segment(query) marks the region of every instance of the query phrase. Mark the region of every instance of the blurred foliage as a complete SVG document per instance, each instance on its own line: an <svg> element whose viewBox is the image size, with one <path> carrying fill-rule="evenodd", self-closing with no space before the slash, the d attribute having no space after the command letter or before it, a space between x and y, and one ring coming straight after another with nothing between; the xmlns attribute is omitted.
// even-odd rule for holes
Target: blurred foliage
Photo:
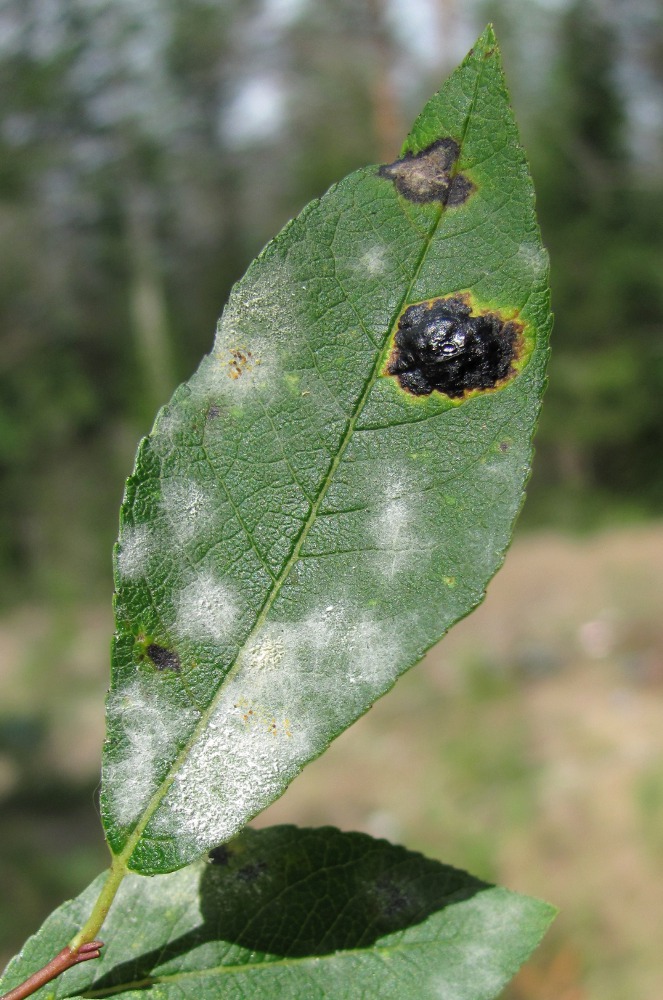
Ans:
<svg viewBox="0 0 663 1000"><path fill-rule="evenodd" d="M620 25L601 17L598 9L587 3L576 3L560 18L557 101L541 119L532 150L542 225L552 259L552 276L557 324L549 390L538 439L540 454L535 494L548 490L546 516L565 493L561 508L566 517L590 524L598 507L659 515L663 506L663 478L657 458L663 446L663 176L659 163L650 166L636 144L636 131L627 111L627 94L619 84L621 49L628 40L620 35ZM650 25L653 47L661 21ZM663 77L659 63L658 88Z"/></svg>

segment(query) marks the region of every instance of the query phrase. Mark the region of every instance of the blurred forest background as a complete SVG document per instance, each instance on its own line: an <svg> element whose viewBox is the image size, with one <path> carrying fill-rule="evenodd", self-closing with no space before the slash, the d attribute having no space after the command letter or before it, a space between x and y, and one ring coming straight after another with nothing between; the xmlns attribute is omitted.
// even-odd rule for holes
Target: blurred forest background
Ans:
<svg viewBox="0 0 663 1000"><path fill-rule="evenodd" d="M110 558L122 489L140 435L148 432L156 410L208 349L229 288L268 239L309 200L356 166L395 159L415 113L466 53L488 19L495 23L515 108L534 175L544 239L550 251L555 313L554 353L527 503L512 555L481 612L394 693L309 770L275 808L278 820L337 823L389 836L517 888L549 897L566 909L546 946L507 994L523 1000L661 1000L663 903L650 890L663 877L663 633L660 622L663 551L663 282L663 10L659 0L224 0L0 0L0 882L0 958L6 958L52 907L82 887L106 862L94 804L110 631ZM393 779L379 766L400 731L404 789L424 773L427 801L403 823L385 805ZM342 804L357 757L376 765L346 813ZM413 746L413 714L418 714L429 745Z"/></svg>

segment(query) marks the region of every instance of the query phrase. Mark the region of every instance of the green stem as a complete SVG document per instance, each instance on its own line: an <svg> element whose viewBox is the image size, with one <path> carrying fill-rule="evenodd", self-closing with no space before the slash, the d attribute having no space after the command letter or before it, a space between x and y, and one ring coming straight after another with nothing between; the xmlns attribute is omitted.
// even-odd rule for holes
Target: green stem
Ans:
<svg viewBox="0 0 663 1000"><path fill-rule="evenodd" d="M127 872L125 861L123 855L113 856L113 860L103 887L96 901L90 916L85 924L70 942L69 947L76 952L82 945L95 939L104 922L121 883Z"/></svg>
<svg viewBox="0 0 663 1000"><path fill-rule="evenodd" d="M97 940L97 935L104 922L121 883L128 871L127 864L127 854L126 850L121 855L114 855L106 880L86 923L56 957L18 986L6 993L0 1000L23 1000L74 965L99 957L103 943Z"/></svg>

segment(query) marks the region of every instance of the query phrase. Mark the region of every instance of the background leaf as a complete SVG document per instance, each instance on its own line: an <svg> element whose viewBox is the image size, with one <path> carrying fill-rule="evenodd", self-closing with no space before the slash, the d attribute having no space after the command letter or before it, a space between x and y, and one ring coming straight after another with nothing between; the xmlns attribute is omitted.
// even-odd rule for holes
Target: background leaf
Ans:
<svg viewBox="0 0 663 1000"><path fill-rule="evenodd" d="M137 873L165 872L183 865L234 834L282 791L302 767L363 712L455 622L475 607L504 555L529 469L532 435L543 387L550 324L545 261L534 216L532 187L508 103L491 29L418 118L404 150L413 155L451 137L459 154L448 177L460 178L459 197L419 203L398 190L399 167L358 170L305 209L264 251L234 289L220 322L213 351L158 417L153 433L142 443L124 501L116 565L116 633L101 809L110 846ZM409 304L467 293L476 311L498 312L522 325L523 358L517 375L502 388L454 399L440 393L413 397L387 371L398 316Z"/></svg>
<svg viewBox="0 0 663 1000"><path fill-rule="evenodd" d="M235 841L216 852L216 864L199 863L153 881L131 875L123 882L103 933L108 942L100 961L80 966L35 995L42 998L99 997L224 998L277 997L394 998L442 997L446 1000L488 1000L494 998L537 944L555 913L550 905L497 888L460 871L366 835L342 833L336 829L302 830L287 826L245 831ZM73 934L99 891L99 878L82 895L59 908L11 965L1 986L8 989L58 950Z"/></svg>

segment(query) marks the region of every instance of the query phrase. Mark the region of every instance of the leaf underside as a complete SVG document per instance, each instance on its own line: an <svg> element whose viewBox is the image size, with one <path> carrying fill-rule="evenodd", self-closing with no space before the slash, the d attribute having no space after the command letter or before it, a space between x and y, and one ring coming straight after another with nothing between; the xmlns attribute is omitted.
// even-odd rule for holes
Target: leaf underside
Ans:
<svg viewBox="0 0 663 1000"><path fill-rule="evenodd" d="M310 205L271 242L235 287L220 321L213 350L160 413L150 436L142 442L125 494L116 557L116 627L104 757L102 816L111 849L139 874L173 871L232 836L284 790L297 773L373 703L455 623L477 604L504 557L530 465L531 441L542 393L550 323L546 259L535 220L532 186L511 113L492 31L488 28L471 53L418 118L396 166L358 170ZM394 339L403 309L440 297L480 315L501 316L518 334L519 358L495 389L412 394L394 373ZM413 171L433 161L449 160L446 196L422 201Z"/></svg>
<svg viewBox="0 0 663 1000"><path fill-rule="evenodd" d="M498 993L538 943L555 913L550 905L489 885L460 871L363 834L346 834L334 829L300 830L293 827L275 827L260 831L248 829L216 856L216 864L199 863L154 881L131 875L124 880L104 931L107 944L99 961L78 966L35 995L40 1000L74 997L161 998L165 1000L247 1000L261 997L314 1000L318 998L400 1000L442 997L446 1000L490 1000ZM1 987L7 990L53 955L77 930L99 891L99 878L76 899L59 907L8 968Z"/></svg>

